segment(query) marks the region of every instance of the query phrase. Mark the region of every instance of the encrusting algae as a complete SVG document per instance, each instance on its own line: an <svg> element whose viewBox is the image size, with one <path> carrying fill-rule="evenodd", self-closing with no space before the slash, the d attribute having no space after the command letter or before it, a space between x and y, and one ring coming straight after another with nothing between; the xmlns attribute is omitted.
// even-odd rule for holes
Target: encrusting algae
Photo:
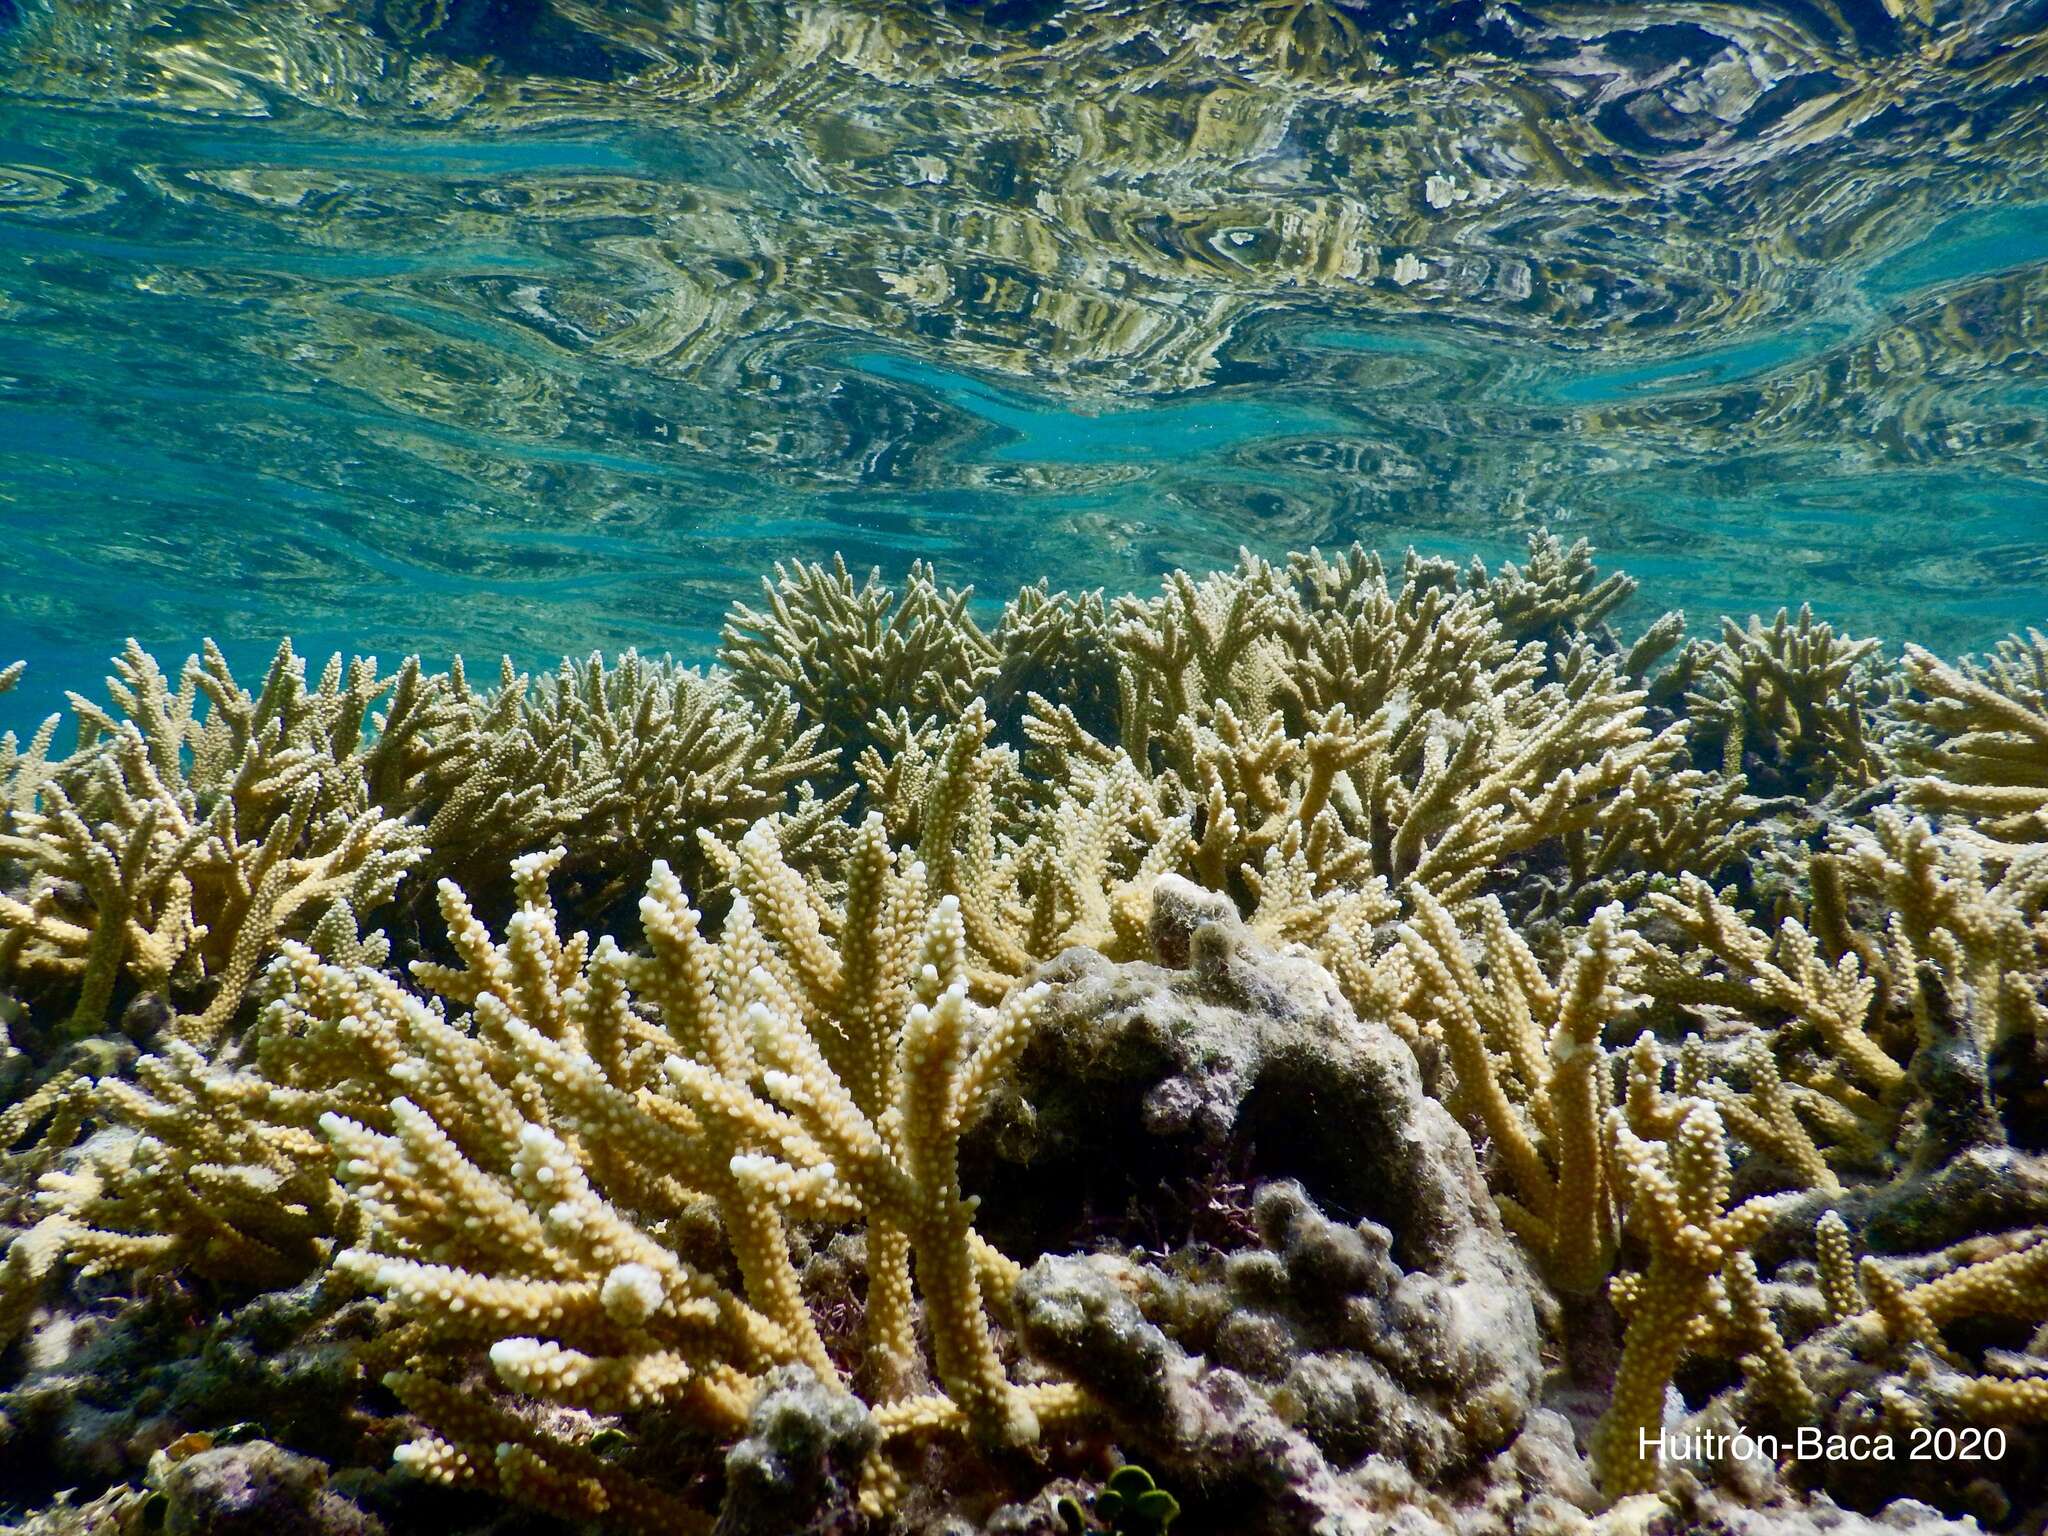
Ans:
<svg viewBox="0 0 2048 1536"><path fill-rule="evenodd" d="M1169 580L1153 599L1025 590L987 627L924 566L900 586L797 563L732 612L717 666L594 657L537 680L332 659L314 682L287 645L252 692L210 645L173 678L132 642L62 753L56 719L0 752L0 1438L30 1530L205 1529L235 1466L310 1531L485 1525L500 1506L621 1531L1059 1532L1122 1463L1143 1463L1188 1531L1624 1532L1770 1513L1770 1530L1893 1528L2038 1530L2048 1489L2048 639L2014 639L1980 662L1884 654L1801 613L1687 642L1675 614L1631 640L1613 626L1635 586L1543 535L1520 567L1316 553ZM423 1504L438 1483L477 1502Z"/></svg>

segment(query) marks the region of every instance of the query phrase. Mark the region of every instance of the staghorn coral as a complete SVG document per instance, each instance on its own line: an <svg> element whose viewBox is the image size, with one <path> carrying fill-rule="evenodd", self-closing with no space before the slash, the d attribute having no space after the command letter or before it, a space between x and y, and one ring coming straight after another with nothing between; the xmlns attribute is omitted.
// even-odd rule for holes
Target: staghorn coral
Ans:
<svg viewBox="0 0 2048 1536"><path fill-rule="evenodd" d="M990 742L995 725L978 700L944 733L914 738L885 765L877 754L863 758L863 777L890 830L915 846L935 889L958 898L970 945L1000 986L1070 944L1083 943L1122 953L1142 941L1150 881L1186 856L1186 826L1159 813L1140 777L1112 753L1075 765L1067 785L1035 806L1014 753Z"/></svg>
<svg viewBox="0 0 2048 1536"><path fill-rule="evenodd" d="M2027 1099L2038 1076L2048 955L2039 926L2048 894L2039 862L2010 847L1937 829L1927 821L1881 805L1863 823L1835 827L1830 850L1807 855L1805 911L1760 924L1695 876L1684 876L1675 891L1652 893L1638 908L1632 984L1681 1019L1745 1019L1755 1030L1739 1068L1757 1110L1735 1109L1737 1134L1772 1154L1807 1187L1829 1188L1833 1165L1936 1167L1974 1140L2004 1141L1991 1098Z"/></svg>
<svg viewBox="0 0 2048 1536"><path fill-rule="evenodd" d="M1789 916L1771 932L1758 927L1708 883L1688 874L1675 891L1654 893L1644 902L1639 921L1660 926L1664 943L1638 936L1632 981L1648 997L1682 1012L1716 1009L1743 1015L1768 1031L1777 1070L1791 1078L1799 1111L1820 1123L1852 1155L1874 1155L1887 1144L1900 1112L1898 1095L1907 1073L1870 1031L1877 1022L1878 984L1854 949L1830 957L1803 924ZM1811 1041L1819 1053L1800 1049Z"/></svg>
<svg viewBox="0 0 2048 1536"><path fill-rule="evenodd" d="M1597 574L1591 544L1581 537L1569 546L1545 529L1530 536L1526 564L1506 563L1493 575L1476 559L1467 576L1467 584L1486 598L1511 641L1539 638L1554 644L1575 634L1598 632L1615 611L1629 603L1639 584L1625 573ZM1647 648L1632 648L1628 670L1639 676L1663 650L1675 643L1674 622L1682 629L1682 616L1667 614L1651 627Z"/></svg>
<svg viewBox="0 0 2048 1536"><path fill-rule="evenodd" d="M1931 738L1909 741L1900 749L1904 765L1918 776L1909 781L1907 794L1914 804L1933 811L1955 813L1979 834L2002 841L2035 845L2048 840L2048 637L2031 630L2025 639L2014 636L1983 662L1950 666L1917 645L1906 647L1904 667L1907 680L1920 697L1900 706L1907 718L1926 728Z"/></svg>
<svg viewBox="0 0 2048 1536"><path fill-rule="evenodd" d="M1888 770L1887 754L1873 737L1867 718L1882 696L1883 672L1873 661L1881 647L1876 639L1850 640L1803 606L1795 620L1782 608L1768 627L1753 614L1745 627L1724 616L1719 643L1694 647L1679 663L1678 672L1692 681L1686 702L1702 748L1718 745L1724 773L1744 773L1766 789L1811 794L1834 784L1866 786Z"/></svg>
<svg viewBox="0 0 2048 1536"><path fill-rule="evenodd" d="M1092 729L1111 721L1117 698L1116 654L1109 642L1110 614L1102 592L1053 592L1044 578L1022 589L1005 606L992 636L1001 657L1000 669L986 692L999 710L1033 690L1055 697Z"/></svg>
<svg viewBox="0 0 2048 1536"><path fill-rule="evenodd" d="M885 584L877 568L858 586L837 556L831 567L796 561L763 579L763 608L735 602L723 628L719 659L740 692L765 707L786 693L822 732L825 744L847 767L880 747L900 752L906 744L900 728L892 740L885 727L899 716L918 724L955 717L978 698L1002 726L1010 725L1027 687L1049 688L1089 721L1103 719L1115 697L1114 667L1108 644L1111 619L1101 593L1054 593L1043 579L1006 603L992 629L985 632L967 609L973 592L942 585L929 565L914 562L899 591Z"/></svg>
<svg viewBox="0 0 2048 1536"><path fill-rule="evenodd" d="M473 690L459 662L447 675L334 663L312 691L287 653L252 700L211 651L174 698L152 660L132 649L114 685L145 745L123 744L114 718L79 700L83 727L101 742L50 765L47 733L9 760L15 860L37 866L11 904L0 962L78 977L73 1030L97 1024L123 971L139 990L211 989L194 1038L218 1034L274 938L339 894L369 913L411 863L487 892L506 853L562 844L579 905L597 912L637 881L641 859L663 855L694 890L717 886L723 865L699 863L704 836L729 841L760 815L786 810L783 842L802 857L830 858L849 791L814 746L845 730L819 679L856 676L880 690L862 705L858 781L897 831L918 837L934 870L957 868L977 946L1006 975L1074 940L1107 941L1115 925L1092 894L1173 866L1263 901L1267 925L1309 936L1378 871L1458 895L1490 865L1555 837L1584 885L1738 846L1739 799L1695 775L1666 773L1679 738L1642 729L1639 705L1610 663L1566 660L1567 680L1534 689L1531 654L1502 640L1490 606L1592 622L1619 588L1592 580L1583 552L1534 541L1530 571L1462 595L1447 570L1412 562L1397 598L1370 556L1298 560L1288 573L1254 562L1200 586L1181 577L1166 600L1118 605L1113 649L1101 600L1026 589L987 639L929 572L914 571L902 597L809 567L790 575L778 621L737 609L727 642L732 682L632 656L565 667L536 686L507 663L495 690ZM958 712L971 686L1011 691L1005 675L1066 689L1021 722L1053 781L1050 795L1008 775L985 807L917 831L948 726L917 723L924 711ZM246 828L272 810L284 781L316 789L299 837L333 837L337 805L359 806L364 825L342 829L341 869L299 858L265 901L239 891L271 868ZM193 776L138 842L133 827L157 791L131 784L190 750ZM230 847L194 825L231 769L241 777ZM81 782L121 799L126 846L92 805L74 825L64 815ZM1114 744L1095 735L1116 697ZM896 725L880 706L898 694L907 702Z"/></svg>
<svg viewBox="0 0 2048 1536"><path fill-rule="evenodd" d="M1877 809L1867 825L1844 828L1835 837L1846 888L1885 914L1882 942L1848 940L1866 955L1890 998L1912 1005L1917 1033L1924 1039L1943 1026L1945 1014L1963 1025L1976 1049L1987 1057L2009 1046L2048 1037L2040 984L2048 969L2048 934L2042 927L2048 908L2048 864L2027 850L1933 826L1889 807Z"/></svg>
<svg viewBox="0 0 2048 1536"><path fill-rule="evenodd" d="M784 842L827 859L844 840L837 823L852 789L824 789L832 757L814 750L822 727L801 724L786 698L755 709L725 679L628 652L611 665L598 655L534 682L505 663L495 689L472 689L459 658L447 674L424 673L415 658L384 678L372 660L332 658L314 688L288 646L280 650L256 696L241 688L212 644L186 663L176 694L154 659L131 642L109 682L117 714L73 694L81 741L70 755L52 760L56 716L25 746L0 746L7 809L0 824L0 869L14 889L0 889L0 968L26 985L55 977L73 996L66 1036L103 1028L118 989L203 1004L175 1030L204 1045L228 1030L251 980L283 935L299 935L337 900L367 916L392 897L405 874L460 876L481 894L495 894L507 856L560 844L582 908L601 911L643 880L654 857L666 857L694 887L715 887L718 869L702 865L699 833L736 837L762 815L785 811Z"/></svg>
<svg viewBox="0 0 2048 1536"><path fill-rule="evenodd" d="M1013 1445L1086 1410L1085 1398L1060 1382L1013 1384L991 1341L983 1298L1006 1295L1016 1271L974 1234L951 1148L1025 1033L1043 991L1017 991L1001 1010L976 1019L964 993L964 937L953 901L928 902L921 867L897 864L872 820L854 842L837 947L824 938L810 891L785 863L765 822L741 842L734 908L717 943L707 941L671 872L659 864L641 913L653 954L639 959L558 931L544 885L559 856L528 858L516 873L522 902L502 942L493 942L451 884L441 900L463 967L415 966L420 981L472 1012L452 1025L370 970L306 966L265 1025L276 1061L313 1058L338 1029L386 1069L389 1103L320 1119L367 1230L337 1261L340 1272L390 1299L401 1332L392 1357L442 1360L478 1350L510 1389L601 1413L663 1408L711 1431L739 1427L772 1366L799 1364L843 1391L845 1381L802 1298L788 1228L800 1222L860 1220L865 1227L866 1299L861 1368L882 1446L870 1460L861 1497L874 1510L893 1502L888 1446L946 1430ZM653 1519L673 1502L587 1468L587 1458L526 1431L493 1458L501 1412L434 1374L405 1369L390 1380L434 1431L401 1453L406 1466L442 1480L522 1490L559 1509ZM709 1220L724 1239L739 1288L664 1238ZM933 1381L928 1386L912 1329L920 1314L931 1337ZM655 1005L659 1024L632 1008L628 988Z"/></svg>
<svg viewBox="0 0 2048 1536"><path fill-rule="evenodd" d="M1620 1109L1608 1112L1609 1155L1630 1231L1648 1250L1647 1266L1616 1291L1628 1327L1609 1406L1592 1438L1592 1460L1599 1479L1613 1493L1649 1491L1660 1482L1659 1455L1643 1449L1645 1438L1655 1444L1671 1379L1714 1301L1716 1282L1721 1280L1749 1330L1760 1336L1766 1368L1785 1380L1784 1347L1754 1295L1756 1278L1745 1253L1774 1211L1770 1196L1731 1205L1731 1161L1719 1114L1710 1102L1678 1100L1649 1115L1631 1105L1644 1130L1663 1129L1663 1136L1641 1136Z"/></svg>
<svg viewBox="0 0 2048 1536"><path fill-rule="evenodd" d="M1843 1496L1865 1505L1904 1493L1963 1502L2003 1524L2040 1500L2038 1438L2032 1433L2041 1367L2037 1343L2018 1348L1950 1343L1955 1338L2034 1334L2048 1313L2048 1241L2040 1229L2024 1229L1901 1258L1854 1257L1857 1241L1838 1212L1829 1209L1814 1227L1820 1307L1801 1299L1802 1284L1780 1285L1777 1316L1792 1344L1777 1344L1810 1412L1832 1435L1893 1436L1895 1448L1826 1468L1829 1483ZM2002 1455L1969 1453L1937 1461L1905 1454L1914 1434L1971 1426L2002 1429L2007 1441Z"/></svg>
<svg viewBox="0 0 2048 1536"><path fill-rule="evenodd" d="M1684 727L1650 727L1644 697L1613 654L1601 654L1576 628L1606 610L1608 593L1583 591L1585 573L1541 539L1531 544L1541 583L1517 574L1461 592L1452 569L1409 558L1396 589L1374 555L1296 556L1286 570L1244 555L1237 570L1200 581L1176 573L1159 599L1116 604L1119 703L1115 735L1099 738L1059 701L1037 696L1024 725L1034 769L1055 787L1053 825L1066 806L1126 805L1123 841L1152 861L1239 897L1263 930L1319 945L1340 977L1357 972L1360 934L1386 915L1386 883L1412 882L1439 900L1462 906L1510 867L1558 866L1523 899L1540 908L1636 891L1655 874L1720 866L1746 845L1738 824L1754 807L1735 784L1682 766ZM1073 934L1041 910L1069 911L1066 896L1032 881L1032 867L1058 867L1047 836L1027 824L985 834L978 862L994 869L1002 833L1026 851L1008 862L1014 885L980 903L1019 950L1043 956L1044 934ZM1515 644L1511 624L1571 630L1568 642ZM1003 909L1032 912L1037 927L1025 938ZM1136 878L1135 853L1125 852L1113 875Z"/></svg>
<svg viewBox="0 0 2048 1536"><path fill-rule="evenodd" d="M54 755L55 726L8 752L3 855L18 918L0 945L22 1051L0 1122L0 1323L35 1359L105 1295L316 1296L293 1326L327 1352L322 1402L375 1402L385 1430L320 1452L362 1461L397 1437L411 1475L618 1527L783 1531L814 1520L1013 1531L1053 1517L1039 1490L1100 1482L1103 1445L1159 1464L1190 1512L1255 1530L1407 1507L1440 1526L1509 1531L1507 1479L1538 1478L1547 1530L1768 1502L1788 1520L1883 1502L1870 1477L1839 1466L1780 1471L1634 1453L1634 1435L1662 1424L2029 1426L2038 1418L2048 996L2048 869L2025 811L2027 673L1854 659L1858 739L1923 777L1872 783L1803 722L1744 769L1806 774L1814 809L1757 800L1743 776L1693 766L1722 718L1653 662L1676 636L1668 618L1630 645L1612 627L1628 586L1547 536L1500 573L1350 552L1171 578L1154 599L1026 592L985 632L926 569L897 592L811 567L785 577L786 619L744 630L749 678L624 655L473 690L462 673L334 662L312 687L288 650L253 697L208 653L171 684L132 651L72 755ZM138 840L130 922L55 875L62 805L135 802L140 783L220 843ZM302 851L270 908L224 901L217 861L264 829L300 847L369 815L392 860L360 887ZM2019 1529L2048 1492L2010 1465L1959 1495L1916 1481L1918 1496ZM446 932L365 933L379 902L433 887ZM841 644L874 652L858 712L828 691ZM229 1396L193 1391L153 1427L200 1428ZM130 994L127 1042L54 1038L102 1022ZM254 966L218 959L213 916L244 933ZM2003 786L1982 804L1929 798L1936 782ZM42 1407L0 1437L69 1433ZM922 696L909 658L929 654L942 677Z"/></svg>
<svg viewBox="0 0 2048 1536"><path fill-rule="evenodd" d="M316 686L308 688L300 659L281 646L257 695L240 687L217 649L187 660L176 694L152 658L131 641L107 683L118 715L73 694L80 744L62 763L37 768L34 788L19 793L0 841L0 856L18 871L19 892L0 895L0 951L9 970L60 977L74 996L62 1033L73 1038L104 1029L118 983L148 994L186 993L200 1004L171 1025L177 1036L206 1045L222 1037L276 937L344 898L361 911L388 899L421 850L420 834L370 801L368 784L403 738L392 726L368 744L363 731L371 701L396 684L404 695L413 666L398 679L379 678L374 660L331 658ZM15 771L37 764L33 751Z"/></svg>
<svg viewBox="0 0 2048 1536"><path fill-rule="evenodd" d="M336 1272L391 1300L395 1331L377 1348L401 1397L434 1428L399 1457L423 1476L498 1487L560 1510L621 1521L699 1522L672 1499L533 1428L445 1374L452 1362L487 1366L510 1389L605 1413L663 1407L704 1429L738 1428L775 1365L803 1366L840 1394L847 1384L803 1300L790 1249L796 1224L863 1219L866 1258L862 1380L878 1427L861 1497L875 1509L894 1498L890 1450L947 1431L1012 1445L1086 1412L1086 1398L1056 1380L1013 1384L991 1340L983 1298L1006 1296L1016 1270L974 1233L951 1148L1025 1032L1043 990L1017 991L1001 1010L980 1014L964 997L964 940L953 901L929 901L921 867L897 862L872 821L854 841L836 947L764 823L741 844L735 906L717 943L705 940L674 876L660 864L641 910L651 956L559 933L545 887L561 853L524 858L514 872L521 907L496 943L448 882L440 898L462 966L416 963L419 979L470 1012L455 1022L365 963L335 964L288 940L273 970L277 990L237 1067L212 1067L181 1041L145 1062L139 1085L102 1081L92 1108L109 1126L85 1146L79 1168L44 1181L44 1219L6 1254L5 1321L17 1327L55 1262L94 1269L180 1267L260 1285L286 1285L337 1249ZM631 991L649 1000L661 1023L634 1009ZM928 1330L932 1379L916 1342Z"/></svg>
<svg viewBox="0 0 2048 1536"><path fill-rule="evenodd" d="M508 855L564 848L562 874L584 886L578 906L596 912L644 882L653 859L665 859L694 890L716 882L716 872L700 865L699 832L735 837L763 815L793 809L784 837L793 849L815 838L829 855L834 821L847 804L846 792L815 794L834 759L817 748L823 724L801 724L794 705L773 691L757 709L736 693L732 680L626 651L610 666L598 653L534 682L505 662L496 688L481 692L468 685L459 657L448 675L427 680L433 703L418 734L418 765L405 780L378 787L386 803L422 824L434 875L456 879L478 896L500 884Z"/></svg>
<svg viewBox="0 0 2048 1536"><path fill-rule="evenodd" d="M199 1052L179 1040L138 1061L133 1081L109 1076L96 1083L77 1108L99 1127L75 1166L44 1176L37 1197L67 1261L87 1274L174 1266L211 1278L278 1288L297 1282L325 1255L328 1238L342 1218L341 1198L314 1127L326 1099L249 1074L214 1071Z"/></svg>
<svg viewBox="0 0 2048 1536"><path fill-rule="evenodd" d="M901 593L885 585L877 568L858 587L841 559L828 568L799 561L763 580L763 609L736 603L724 629L720 657L742 690L758 700L786 690L824 731L828 747L852 756L871 743L871 723L896 708L909 709L918 719L959 712L997 674L1001 653L966 611L970 593L941 587L923 562L913 564Z"/></svg>
<svg viewBox="0 0 2048 1536"><path fill-rule="evenodd" d="M48 770L48 756L60 718L51 716L45 720L26 744L21 743L12 730L0 735L0 826L8 825L14 816L33 809L38 789ZM26 669L26 662L17 661L0 668L0 694L11 692L18 684Z"/></svg>
<svg viewBox="0 0 2048 1536"><path fill-rule="evenodd" d="M1456 1076L1449 1102L1475 1129L1489 1137L1509 1193L1500 1197L1503 1214L1561 1291L1587 1291L1599 1285L1609 1273L1616 1244L1616 1212L1602 1149L1603 1117L1611 1093L1600 1036L1619 1005L1614 980L1621 960L1620 907L1602 908L1554 986L1494 900L1481 905L1487 974L1482 980L1447 909L1418 888L1410 893L1415 919L1398 930L1415 979L1416 1010L1437 1027Z"/></svg>

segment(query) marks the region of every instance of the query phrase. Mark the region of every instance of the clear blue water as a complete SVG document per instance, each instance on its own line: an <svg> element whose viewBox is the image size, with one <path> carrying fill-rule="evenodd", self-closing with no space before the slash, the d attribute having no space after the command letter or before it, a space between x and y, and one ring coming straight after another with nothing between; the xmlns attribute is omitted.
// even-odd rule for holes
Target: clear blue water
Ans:
<svg viewBox="0 0 2048 1536"><path fill-rule="evenodd" d="M1588 537L1644 582L1639 607L1713 618L1807 601L1851 630L1965 651L2048 617L2048 53L2039 7L1735 8L1677 25L1651 6L1415 8L1332 2L1357 24L1353 52L1279 49L1259 7L1200 3L967 6L704 4L671 15L628 5L0 0L0 657L32 663L0 722L19 727L96 680L125 635L177 658L208 634L252 666L287 632L305 648L548 661L601 646L708 653L723 610L775 560L831 554L894 571L921 557L993 600L1025 580L1144 589L1166 568L1349 541L1503 559L1539 524Z"/></svg>

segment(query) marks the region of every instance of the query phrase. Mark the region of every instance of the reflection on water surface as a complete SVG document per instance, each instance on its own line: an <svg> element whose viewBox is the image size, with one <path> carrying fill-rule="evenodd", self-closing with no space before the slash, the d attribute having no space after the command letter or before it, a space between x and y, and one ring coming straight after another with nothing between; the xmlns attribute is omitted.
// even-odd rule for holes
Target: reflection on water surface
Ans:
<svg viewBox="0 0 2048 1536"><path fill-rule="evenodd" d="M705 650L725 604L775 558L832 551L897 570L919 555L989 595L1046 571L1063 583L1145 586L1163 566L1347 540L1508 555L1537 522L1588 535L1696 619L1805 599L1852 628L1967 648L2048 612L2048 11L1981 0L1674 8L1645 4L1037 3L972 5L393 0L238 3L0 0L0 509L6 650L34 663L9 719L44 709L130 632L178 653L209 631L245 655L287 629L311 644L546 657L599 644Z"/></svg>

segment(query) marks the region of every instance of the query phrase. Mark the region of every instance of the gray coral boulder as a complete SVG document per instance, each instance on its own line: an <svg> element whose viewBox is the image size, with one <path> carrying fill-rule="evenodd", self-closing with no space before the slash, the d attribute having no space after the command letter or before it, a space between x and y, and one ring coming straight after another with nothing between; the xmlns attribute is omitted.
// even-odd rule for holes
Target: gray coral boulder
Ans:
<svg viewBox="0 0 2048 1536"><path fill-rule="evenodd" d="M1256 1240L1229 1254L1181 1243L1163 1265L1111 1259L1043 1259L1020 1290L1020 1319L1029 1347L1094 1389L1163 1465L1203 1479L1280 1476L1293 1502L1365 1456L1387 1456L1427 1482L1468 1468L1515 1437L1536 1400L1542 1372L1535 1283L1500 1225L1468 1137L1443 1107L1425 1095L1411 1050L1385 1025L1358 1018L1319 963L1260 942L1225 899L1168 876L1155 887L1151 931L1159 963L1115 963L1090 950L1068 950L1039 973L1053 988L1041 1033L1014 1080L1014 1095L990 1133L998 1150L1067 1191L1116 1171L1139 1197L1147 1171L1190 1167L1233 1147L1247 1159Z"/></svg>
<svg viewBox="0 0 2048 1536"><path fill-rule="evenodd" d="M162 1528L166 1536L384 1536L384 1525L329 1486L326 1464L261 1439L233 1445L210 1448L151 1471L166 1501Z"/></svg>

